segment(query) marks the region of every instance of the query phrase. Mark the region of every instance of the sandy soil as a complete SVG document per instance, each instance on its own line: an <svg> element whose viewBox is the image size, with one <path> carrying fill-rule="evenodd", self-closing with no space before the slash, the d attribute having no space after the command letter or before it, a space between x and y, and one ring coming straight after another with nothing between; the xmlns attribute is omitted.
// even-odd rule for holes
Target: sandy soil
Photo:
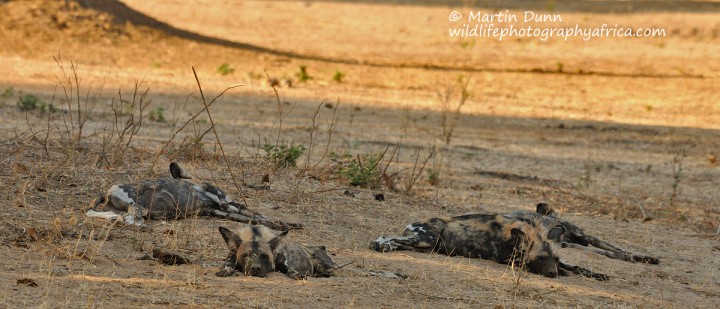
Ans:
<svg viewBox="0 0 720 309"><path fill-rule="evenodd" d="M236 307L456 307L460 308L567 307L643 307L711 308L720 305L720 212L719 197L720 105L720 1L385 1L126 1L97 0L93 1L0 1L0 202L0 260L0 305L10 307ZM324 244L346 266L403 272L409 279L349 278L315 278L297 281L276 273L267 278L214 277L227 252L216 227L238 227L237 223L205 218L155 223L144 230L85 218L88 202L115 183L166 175L169 161L179 161L196 176L213 182L266 216L305 223L306 229L291 232L291 238L309 245ZM633 264L571 249L562 249L563 259L610 275L609 283L576 276L551 279L510 269L494 262L409 252L381 254L366 248L377 236L400 233L406 224L433 216L532 209L537 202L546 202L591 234L632 251L660 257L660 265ZM562 15L563 22L537 25L595 27L603 23L667 29L666 38L538 39L449 38L449 12L506 11L513 15L529 10ZM398 147L386 173L396 177L377 188L356 188L334 173L325 150L361 154L391 152ZM268 142L304 144L308 149L296 168L273 168L259 145ZM116 128L137 122L139 102L156 116L144 119L129 145L117 142ZM190 257L194 264L169 267L147 257L157 247ZM225 93L210 108L216 135L205 112L190 120L203 106L192 70L194 65L208 101L229 86L242 85ZM30 94L61 109L57 112L21 111L16 102ZM265 73L276 79L292 79L294 87L279 86L279 105ZM409 191L416 159L422 162L433 150L435 154ZM462 90L459 78L467 82L467 100L455 114ZM78 142L78 97L85 122ZM270 190L257 190L264 174L270 174ZM300 83L297 74L304 65L312 79ZM226 63L235 71L223 76L217 68ZM431 183L428 170L436 172L438 183ZM73 78L71 63L77 64L78 81ZM332 79L337 71L344 74L341 83ZM375 201L376 193L385 193L386 201ZM165 121L156 121L160 106Z"/></svg>

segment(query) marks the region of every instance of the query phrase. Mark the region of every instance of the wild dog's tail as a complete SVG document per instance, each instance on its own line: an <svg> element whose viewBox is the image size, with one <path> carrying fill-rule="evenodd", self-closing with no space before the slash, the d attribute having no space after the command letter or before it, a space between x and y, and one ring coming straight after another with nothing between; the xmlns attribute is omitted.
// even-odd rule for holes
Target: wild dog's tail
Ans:
<svg viewBox="0 0 720 309"><path fill-rule="evenodd" d="M178 163L174 162L172 162L169 167L172 177L176 179L192 179L192 176L190 175L181 168Z"/></svg>

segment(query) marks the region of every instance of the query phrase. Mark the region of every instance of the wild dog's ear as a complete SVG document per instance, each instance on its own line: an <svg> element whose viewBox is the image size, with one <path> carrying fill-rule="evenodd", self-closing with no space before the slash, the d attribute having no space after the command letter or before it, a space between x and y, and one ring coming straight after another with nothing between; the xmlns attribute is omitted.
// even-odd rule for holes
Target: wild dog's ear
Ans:
<svg viewBox="0 0 720 309"><path fill-rule="evenodd" d="M526 238L526 234L524 232L517 228L513 228L511 231L511 235L513 239L520 240L522 240Z"/></svg>
<svg viewBox="0 0 720 309"><path fill-rule="evenodd" d="M287 235L289 231L290 230L286 230L274 238L269 242L269 245L272 251L274 252L281 242Z"/></svg>
<svg viewBox="0 0 720 309"><path fill-rule="evenodd" d="M554 210L549 207L548 204L544 203L538 203L536 207L536 213L546 216L550 215L554 213Z"/></svg>
<svg viewBox="0 0 720 309"><path fill-rule="evenodd" d="M558 243L562 242L562 240L563 236L566 231L564 227L562 225L558 225L549 230L548 234L547 236L548 240L552 240Z"/></svg>
<svg viewBox="0 0 720 309"><path fill-rule="evenodd" d="M183 170L177 163L173 162L170 165L170 172L173 178L178 179L191 179L192 177Z"/></svg>
<svg viewBox="0 0 720 309"><path fill-rule="evenodd" d="M242 241L239 236L238 237L235 233L224 227L219 227L219 231L221 234L228 247L228 249L233 250L237 249L242 243Z"/></svg>

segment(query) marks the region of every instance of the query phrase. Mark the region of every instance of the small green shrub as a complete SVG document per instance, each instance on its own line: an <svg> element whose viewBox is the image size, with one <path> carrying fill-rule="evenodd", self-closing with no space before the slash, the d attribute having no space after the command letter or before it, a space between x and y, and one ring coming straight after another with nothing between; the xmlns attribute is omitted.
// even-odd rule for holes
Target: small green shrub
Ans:
<svg viewBox="0 0 720 309"><path fill-rule="evenodd" d="M337 70L332 78L332 80L338 83L342 83L343 79L344 79L345 75L344 73L338 70L338 72Z"/></svg>
<svg viewBox="0 0 720 309"><path fill-rule="evenodd" d="M23 111L29 111L37 109L40 102L42 102L41 99L36 96L32 94L27 94L19 97L17 105Z"/></svg>
<svg viewBox="0 0 720 309"><path fill-rule="evenodd" d="M264 144L263 149L266 153L265 158L275 166L279 168L294 167L297 165L297 161L304 152L306 148L302 145L294 146L282 145L278 145Z"/></svg>
<svg viewBox="0 0 720 309"><path fill-rule="evenodd" d="M381 159L381 154L375 154L354 156L349 153L340 154L332 152L330 156L331 161L336 165L336 174L349 180L350 185L369 188L376 188L380 185L381 173L379 165Z"/></svg>
<svg viewBox="0 0 720 309"><path fill-rule="evenodd" d="M439 172L435 170L431 169L428 169L427 171L428 177L428 181L430 185L434 186L438 186L440 182Z"/></svg>
<svg viewBox="0 0 720 309"><path fill-rule="evenodd" d="M151 110L148 114L148 118L152 121L159 122L166 122L166 120L164 116L164 111L165 111L163 107L155 107L157 108Z"/></svg>
<svg viewBox="0 0 720 309"><path fill-rule="evenodd" d="M468 48L473 48L475 45L475 40L471 40L465 41L464 40L459 42L461 48L465 49Z"/></svg>
<svg viewBox="0 0 720 309"><path fill-rule="evenodd" d="M307 70L307 66L303 65L300 65L299 68L300 71L296 74L297 78L298 78L299 82L306 82L313 78L308 74Z"/></svg>
<svg viewBox="0 0 720 309"><path fill-rule="evenodd" d="M43 101L41 101L39 105L39 109L40 113L44 113L43 114L47 112L52 113L59 111L59 109L57 108L52 104L47 103Z"/></svg>
<svg viewBox="0 0 720 309"><path fill-rule="evenodd" d="M54 113L60 110L52 104L45 102L34 94L26 94L20 96L17 103L18 107L23 111L39 110L39 112L43 114L47 112Z"/></svg>
<svg viewBox="0 0 720 309"><path fill-rule="evenodd" d="M5 98L7 98L6 99L14 96L15 95L15 91L13 87L9 87L5 89L5 90L1 95L0 93L0 97Z"/></svg>
<svg viewBox="0 0 720 309"><path fill-rule="evenodd" d="M225 76L234 73L235 69L229 64L227 63L222 63L217 69L217 71L220 75Z"/></svg>

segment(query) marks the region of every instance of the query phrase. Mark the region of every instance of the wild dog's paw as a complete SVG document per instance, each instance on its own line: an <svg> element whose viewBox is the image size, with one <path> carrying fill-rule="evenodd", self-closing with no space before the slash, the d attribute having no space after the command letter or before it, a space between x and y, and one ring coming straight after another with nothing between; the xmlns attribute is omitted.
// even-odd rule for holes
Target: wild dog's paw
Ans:
<svg viewBox="0 0 720 309"><path fill-rule="evenodd" d="M370 249L380 252L387 252L395 250L397 248L392 242L392 238L388 237L380 237L374 241L373 240L370 244Z"/></svg>
<svg viewBox="0 0 720 309"><path fill-rule="evenodd" d="M639 255L633 255L632 258L633 262L637 262L651 264L659 264L659 259L654 257Z"/></svg>
<svg viewBox="0 0 720 309"><path fill-rule="evenodd" d="M224 268L214 274L219 277L229 277L234 275L235 273L235 271L231 269L228 268Z"/></svg>
<svg viewBox="0 0 720 309"><path fill-rule="evenodd" d="M404 279L408 278L408 276L400 273L384 271L369 271L370 276L376 277L380 277L394 279Z"/></svg>

